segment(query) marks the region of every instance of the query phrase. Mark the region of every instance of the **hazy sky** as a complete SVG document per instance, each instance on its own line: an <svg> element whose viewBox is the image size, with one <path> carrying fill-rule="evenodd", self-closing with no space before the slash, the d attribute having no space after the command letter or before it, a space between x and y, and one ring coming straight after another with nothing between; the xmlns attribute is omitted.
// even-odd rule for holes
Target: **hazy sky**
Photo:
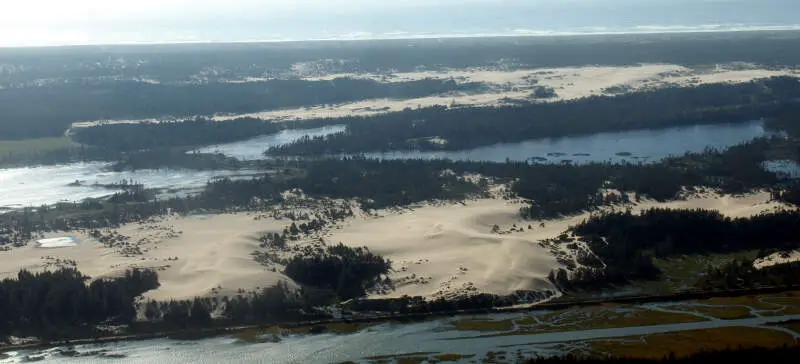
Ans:
<svg viewBox="0 0 800 364"><path fill-rule="evenodd" d="M441 6L452 5L467 6L471 3L507 4L525 2L517 0L404 0L396 1L362 0L147 0L125 1L101 0L25 0L6 3L0 15L0 21L21 24L32 22L37 23L70 23L87 21L148 20L159 20L192 17L212 18L220 16L253 17L273 17L289 15L296 13L328 13L332 11L340 13L369 11L374 10L389 10L399 8ZM534 2L538 0L528 0Z"/></svg>
<svg viewBox="0 0 800 364"><path fill-rule="evenodd" d="M800 0L138 0L128 1L106 0L11 0L0 3L0 45L202 40L304 39L349 34L384 34L397 33L420 34L501 33L515 29L563 31L581 27L596 28L650 26L691 26L715 24L793 25L800 9Z"/></svg>

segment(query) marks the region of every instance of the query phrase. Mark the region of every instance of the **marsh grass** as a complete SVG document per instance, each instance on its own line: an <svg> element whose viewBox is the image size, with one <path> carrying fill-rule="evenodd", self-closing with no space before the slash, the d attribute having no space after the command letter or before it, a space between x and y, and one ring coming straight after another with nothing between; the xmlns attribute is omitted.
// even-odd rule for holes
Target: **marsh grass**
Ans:
<svg viewBox="0 0 800 364"><path fill-rule="evenodd" d="M606 356L658 359L668 356L672 353L677 357L685 357L703 351L721 350L731 348L750 348L755 347L774 348L786 345L796 345L796 341L788 333L767 329L747 327L729 327L725 328L706 329L619 339L592 341L593 353Z"/></svg>

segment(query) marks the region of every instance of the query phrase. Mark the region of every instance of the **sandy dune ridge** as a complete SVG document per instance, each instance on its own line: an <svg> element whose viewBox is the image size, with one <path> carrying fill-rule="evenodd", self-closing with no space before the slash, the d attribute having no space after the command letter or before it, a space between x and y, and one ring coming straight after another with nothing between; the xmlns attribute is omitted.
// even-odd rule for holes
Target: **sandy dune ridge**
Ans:
<svg viewBox="0 0 800 364"><path fill-rule="evenodd" d="M373 296L398 297L404 295L434 297L445 297L472 292L483 292L503 295L512 293L516 290L555 289L546 278L550 271L561 267L551 249L538 243L543 240L555 238L571 226L579 223L589 217L589 213L546 221L528 221L520 218L518 212L522 204L499 199L488 199L441 206L424 205L399 212L386 213L377 218L357 219L342 229L333 232L329 240L355 246L368 246L373 252L384 255L395 263L395 270L391 277L397 289L386 294L377 293ZM617 206L606 209L631 209L634 213L655 207L682 209L704 209L717 210L730 217L745 217L791 207L770 200L769 192L760 192L738 196L722 195L707 190L683 200L662 203L650 200L624 206ZM572 252L565 251L560 253L570 256ZM495 225L500 229L493 233Z"/></svg>
<svg viewBox="0 0 800 364"><path fill-rule="evenodd" d="M800 250L794 250L789 252L780 252L774 253L766 257L761 258L754 261L753 265L756 269L760 269L774 265L790 263L800 261Z"/></svg>
<svg viewBox="0 0 800 364"><path fill-rule="evenodd" d="M675 85L683 86L716 83L741 83L763 78L778 76L800 76L800 69L768 69L752 64L733 64L717 65L704 69L691 69L683 66L668 64L643 64L634 66L592 66L528 69L511 71L485 68L475 68L420 72L396 73L386 75L366 74L333 74L320 77L307 77L306 80L330 80L342 77L367 78L383 82L402 82L430 78L446 80L453 79L459 82L480 82L489 86L486 92L456 93L409 99L371 99L333 105L322 105L238 114L216 114L211 119L223 121L244 117L258 117L279 122L289 120L302 120L318 118L334 118L358 115L365 116L397 111L410 108L437 106L472 106L491 107L512 103L516 100L528 100L535 87L544 86L553 88L558 96L554 98L536 100L542 102L569 100L595 95L611 94L615 92L629 92ZM79 122L72 124L73 128L86 127L100 124L119 123L160 122L157 118L137 120L111 120Z"/></svg>
<svg viewBox="0 0 800 364"><path fill-rule="evenodd" d="M589 213L546 221L524 221L517 214L522 202L499 199L482 199L452 203L448 202L419 204L411 207L377 211L371 214L357 212L356 217L331 225L330 229L297 244L301 245L323 238L329 245L341 242L351 246L363 246L392 260L394 271L390 274L395 290L372 293L372 297L424 296L434 298L482 292L498 294L510 294L517 290L554 289L546 277L551 270L561 267L551 249L540 244L541 240L553 238L588 217ZM281 280L290 281L287 277L256 262L251 253L261 249L256 239L260 234L270 231L278 232L292 222L287 219L277 219L264 215L239 213L202 216L172 216L140 223L127 224L116 230L120 236L128 237L126 247L108 247L86 233L50 233L45 237L74 236L80 241L75 247L44 249L32 244L0 253L0 278L14 277L21 268L36 271L72 265L93 278L114 277L132 267L153 268L159 272L161 287L146 294L147 298L159 300L192 298L196 296L232 295L274 285ZM739 196L719 195L712 192L704 192L685 200L662 203L645 200L640 203L613 208L637 211L654 207L714 209L733 217L749 216L790 207L770 200L769 192L758 192Z"/></svg>
<svg viewBox="0 0 800 364"><path fill-rule="evenodd" d="M273 272L253 260L251 253L258 248L257 235L267 231L280 231L283 227L283 222L272 220L255 220L251 214L226 214L192 217L173 216L148 222L128 224L117 230L120 235L128 237L141 253L118 247L107 247L85 232L69 233L77 238L79 242L76 247L55 249L42 249L31 243L24 247L0 253L0 278L13 277L21 268L35 271L73 265L92 278L114 277L131 268L153 268L158 272L161 287L145 294L147 298L159 300L183 299L216 294L233 296L241 289L250 291L259 287L275 286L280 279L287 279L282 274ZM58 236L60 233L52 233L48 236Z"/></svg>
<svg viewBox="0 0 800 364"><path fill-rule="evenodd" d="M231 115L214 115L213 120L223 121L245 116L276 120L301 120L317 118L332 118L359 115L365 116L431 106L472 106L491 107L513 103L517 100L531 100L530 95L536 87L549 87L555 90L557 97L536 100L542 102L570 100L596 95L603 95L653 89L674 85L684 86L717 83L741 83L775 76L800 75L796 69L770 70L747 64L727 65L718 65L711 69L695 70L683 66L667 64L642 64L635 66L589 66L516 70L511 71L484 69L462 69L380 75L358 74L337 74L307 79L312 80L330 80L341 77L369 78L384 82L404 82L429 78L446 80L453 79L461 83L480 82L489 86L489 92L459 93L407 99L373 99L334 105L324 105Z"/></svg>

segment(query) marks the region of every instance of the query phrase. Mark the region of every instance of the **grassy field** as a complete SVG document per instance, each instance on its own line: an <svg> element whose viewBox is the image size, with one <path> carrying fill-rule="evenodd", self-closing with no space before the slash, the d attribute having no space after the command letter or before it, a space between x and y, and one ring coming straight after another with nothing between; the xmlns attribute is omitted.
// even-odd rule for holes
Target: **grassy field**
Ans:
<svg viewBox="0 0 800 364"><path fill-rule="evenodd" d="M60 137L58 138L44 138L13 141L0 141L0 166L7 168L28 165L28 164L38 162L40 157L46 155L50 156L63 154L65 156L69 155L74 146L68 137Z"/></svg>
<svg viewBox="0 0 800 364"><path fill-rule="evenodd" d="M511 335L521 335L582 330L659 325L665 324L699 322L707 320L691 313L696 313L725 320L749 318L754 316L749 308L753 308L757 314L764 316L774 316L800 314L800 290L781 293L755 296L723 297L691 301L662 307L673 310L684 311L685 313L664 312L642 306L609 304L547 312L532 313L532 315L513 319L491 319L479 316L455 320L449 323L455 330L480 332L479 337L491 337Z"/></svg>
<svg viewBox="0 0 800 364"><path fill-rule="evenodd" d="M759 347L773 348L785 345L797 345L796 341L787 333L766 329L746 327L730 327L713 329L699 330L608 340L592 341L592 352L601 356L606 356L660 359L673 353L677 357L683 357L703 351L720 350L740 347L744 348Z"/></svg>
<svg viewBox="0 0 800 364"><path fill-rule="evenodd" d="M800 334L800 321L790 321L792 322L787 322L779 325L779 326L787 328L799 334Z"/></svg>
<svg viewBox="0 0 800 364"><path fill-rule="evenodd" d="M316 328L308 326L301 327L289 328L278 326L273 326L262 329L250 329L232 335L241 341L255 343L257 342L272 341L273 339L272 335L279 337L283 335L311 334L318 330L317 332L322 332L342 334L347 334L354 333L373 326L380 324L380 322L364 323L346 323L345 322L322 325Z"/></svg>
<svg viewBox="0 0 800 364"><path fill-rule="evenodd" d="M433 352L420 352L416 353L412 353L395 355L389 355L369 357L364 358L374 364L387 364L391 363L404 364L437 363L455 362L473 358L475 355L448 354L444 354Z"/></svg>
<svg viewBox="0 0 800 364"><path fill-rule="evenodd" d="M702 304L725 305L742 305L761 310L772 310L775 312L761 312L760 315L769 316L796 314L800 314L800 291L790 291L781 293L756 296L752 295L736 297L718 297L697 301Z"/></svg>
<svg viewBox="0 0 800 364"><path fill-rule="evenodd" d="M721 319L739 319L753 317L753 312L751 312L751 307L758 315L765 316L775 316L800 314L800 291L789 291L781 293L760 295L753 295L734 297L717 297L703 300L689 301L684 305L677 305L664 307L670 309L691 312L695 312Z"/></svg>
<svg viewBox="0 0 800 364"><path fill-rule="evenodd" d="M758 296L741 296L739 297L716 297L705 300L697 301L704 304L723 305L743 305L763 310L771 310L780 308L780 305L758 300Z"/></svg>
<svg viewBox="0 0 800 364"><path fill-rule="evenodd" d="M726 319L724 320L749 318L754 317L747 307L737 306L719 306L673 306L665 307L674 310L679 310L689 312L694 312L720 319Z"/></svg>
<svg viewBox="0 0 800 364"><path fill-rule="evenodd" d="M650 310L624 305L604 305L600 307L590 307L577 310L577 312L569 313L564 318L564 313L555 312L538 318L542 321L559 321L559 326L544 325L541 329L536 327L536 323L532 318L520 320L517 324L524 325L536 332L550 332L591 329L598 329L655 325L675 323L684 323L705 321L705 319L689 314L672 313Z"/></svg>
<svg viewBox="0 0 800 364"><path fill-rule="evenodd" d="M753 259L757 257L758 251L755 250L737 252L722 254L710 254L704 255L700 254L686 255L664 259L654 259L654 263L662 272L662 279L654 282L640 282L641 288L646 291L651 291L665 293L693 288L699 277L699 274L707 271L709 267L719 267L729 263L734 260Z"/></svg>
<svg viewBox="0 0 800 364"><path fill-rule="evenodd" d="M468 331L486 332L485 337L512 335L527 335L532 334L569 331L654 325L705 321L705 319L694 315L658 311L624 305L604 305L597 307L589 307L538 314L535 318L531 316L518 319L492 320L481 318L470 318L458 320L451 323L454 329ZM515 324L519 326L519 330L513 331Z"/></svg>
<svg viewBox="0 0 800 364"><path fill-rule="evenodd" d="M29 155L39 153L52 151L67 148L72 146L72 143L70 139L66 137L58 137L56 138L43 138L22 140L6 141L0 141L0 157L10 155Z"/></svg>
<svg viewBox="0 0 800 364"><path fill-rule="evenodd" d="M470 319L464 319L455 321L451 323L456 330L467 331L511 331L514 327L512 320L493 320L481 318L472 318Z"/></svg>
<svg viewBox="0 0 800 364"><path fill-rule="evenodd" d="M775 296L767 297L763 300L772 304L785 306L786 307L769 315L791 315L800 314L800 292L796 291L791 292L787 292L779 296Z"/></svg>
<svg viewBox="0 0 800 364"><path fill-rule="evenodd" d="M656 295L664 295L684 290L693 289L701 274L707 271L709 267L720 267L735 260L752 259L757 258L758 250L743 251L723 254L697 254L676 256L665 259L653 258L653 264L662 271L660 280L650 281L635 281L625 285L603 290L602 294L611 291L623 292L627 294L645 295L649 294ZM597 299L600 292L588 291L586 292L571 292L553 302L564 302Z"/></svg>
<svg viewBox="0 0 800 364"><path fill-rule="evenodd" d="M483 338L514 335L526 335L583 330L644 326L698 322L708 320L691 313L699 313L719 319L735 319L751 317L754 313L761 315L774 311L776 315L793 314L800 306L800 290L780 293L686 301L681 303L646 304L642 305L608 304L554 311L544 311L515 314L494 319L482 315L452 319L449 324L453 330L476 332L471 338ZM661 358L673 354L678 357L687 356L698 352L734 348L765 347L769 348L800 344L788 332L770 329L766 327L739 327L732 327L594 340L580 343L572 352L576 354L603 357L610 356L644 358ZM233 336L244 342L262 342L279 341L283 335L323 332L346 334L360 331L381 323L337 323L323 326L296 328L283 328L278 326L241 332ZM481 363L506 363L511 361L506 353L493 353L484 357L475 357L439 352L417 352L404 354L369 357L363 359L370 363L440 363L466 361ZM800 333L800 321L773 324ZM659 307L686 312L660 312ZM563 343L569 347L576 343Z"/></svg>

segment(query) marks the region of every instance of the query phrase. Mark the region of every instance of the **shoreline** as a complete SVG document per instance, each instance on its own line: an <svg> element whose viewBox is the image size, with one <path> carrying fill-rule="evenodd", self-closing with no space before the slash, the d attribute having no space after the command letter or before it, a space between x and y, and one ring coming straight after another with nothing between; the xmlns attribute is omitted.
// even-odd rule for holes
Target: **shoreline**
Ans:
<svg viewBox="0 0 800 364"><path fill-rule="evenodd" d="M761 294L780 293L800 289L800 285L793 286L779 286L717 291L693 290L666 295L624 296L600 300L582 300L570 302L543 303L525 307L501 307L422 313L416 313L400 315L390 314L379 316L348 319L337 319L267 324L235 325L205 328L191 328L154 332L76 339L71 339L13 345L0 345L0 354L10 351L80 345L112 343L123 341L138 341L163 338L178 340L199 340L223 336L254 329L265 329L273 327L290 330L304 328L310 329L308 335L332 332L325 325L365 323L382 323L387 322L410 323L447 317L512 313L535 311L546 311L599 306L606 304L639 304L665 302L677 302L718 297L736 297Z"/></svg>
<svg viewBox="0 0 800 364"><path fill-rule="evenodd" d="M423 34L394 37L387 36L379 37L348 38L344 37L332 38L309 38L301 39L285 38L242 40L185 40L163 41L129 41L53 44L36 44L30 45L8 44L0 44L0 50L70 48L154 46L228 45L226 46L247 45L322 43L345 42L399 41L422 40L447 40L537 38L613 36L662 35L678 34L682 35L728 33L798 32L800 32L800 24L769 26L744 26L731 24L729 28L719 29L720 24L713 24L714 29L710 29L708 25L699 25L689 29L681 26L676 26L672 29L657 29L649 30L645 29L624 31L594 31L590 32L568 31L557 32L550 30L532 30L525 32L509 32L474 34L443 33L439 34ZM637 26L640 28L648 26Z"/></svg>

